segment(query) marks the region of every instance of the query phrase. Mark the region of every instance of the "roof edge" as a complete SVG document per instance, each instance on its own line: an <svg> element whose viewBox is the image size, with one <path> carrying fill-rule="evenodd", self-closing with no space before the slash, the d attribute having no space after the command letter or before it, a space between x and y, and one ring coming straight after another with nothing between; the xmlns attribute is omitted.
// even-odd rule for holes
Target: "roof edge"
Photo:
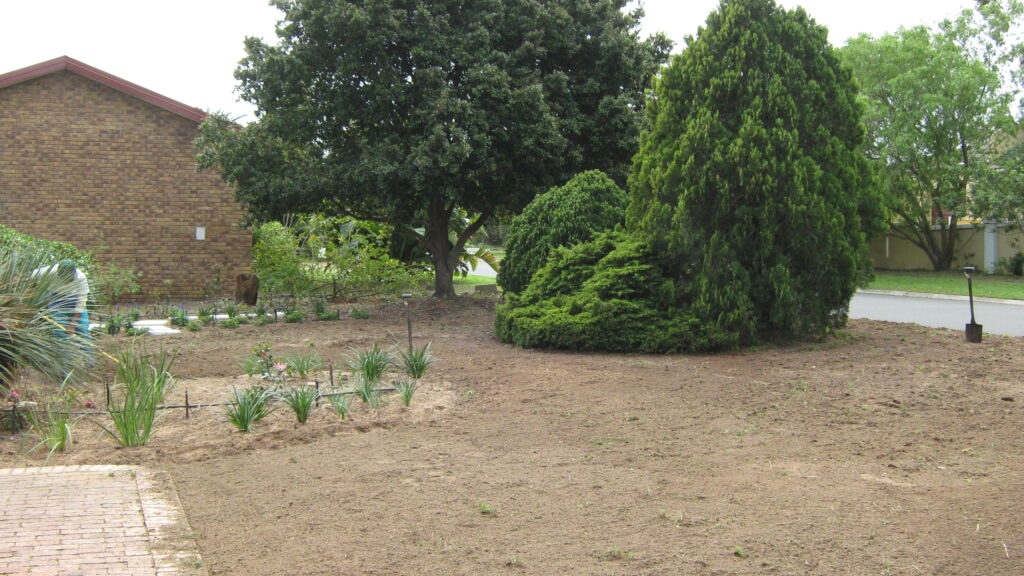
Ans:
<svg viewBox="0 0 1024 576"><path fill-rule="evenodd" d="M57 58L0 75L0 89L61 71L68 71L95 81L127 95L132 96L200 124L206 118L207 113L197 108L190 106L118 77L67 56L62 56Z"/></svg>

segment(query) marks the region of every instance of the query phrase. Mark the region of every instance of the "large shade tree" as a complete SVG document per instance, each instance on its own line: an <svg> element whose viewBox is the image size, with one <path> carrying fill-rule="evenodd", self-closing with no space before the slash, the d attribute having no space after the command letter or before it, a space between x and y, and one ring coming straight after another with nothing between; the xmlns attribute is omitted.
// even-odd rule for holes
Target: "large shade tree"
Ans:
<svg viewBox="0 0 1024 576"><path fill-rule="evenodd" d="M238 130L224 116L214 115L201 127L199 166L218 166L256 219L277 218L288 212L324 212L386 222L413 233L431 257L438 296L453 296L452 275L465 242L493 215L520 210L538 193L584 169L602 169L623 179L637 144L646 87L667 56L671 44L660 35L642 41L637 33L641 11L625 12L626 0L279 0L273 3L285 13L277 29L278 43L273 45L250 37L246 42L247 55L236 72L242 98L256 105L258 121Z"/></svg>
<svg viewBox="0 0 1024 576"><path fill-rule="evenodd" d="M1005 35L1020 15L1019 3L990 2L944 23L936 31L920 26L875 38L866 35L853 39L839 53L853 69L864 95L868 155L877 161L893 214L891 233L907 240L924 251L935 270L950 270L958 252L958 223L967 216L987 217L990 209L976 201L980 198L990 199L989 206L998 205L1014 187L999 188L1004 171L1001 160L1017 129L1010 110L1017 90L1017 70L1006 66L1020 51Z"/></svg>

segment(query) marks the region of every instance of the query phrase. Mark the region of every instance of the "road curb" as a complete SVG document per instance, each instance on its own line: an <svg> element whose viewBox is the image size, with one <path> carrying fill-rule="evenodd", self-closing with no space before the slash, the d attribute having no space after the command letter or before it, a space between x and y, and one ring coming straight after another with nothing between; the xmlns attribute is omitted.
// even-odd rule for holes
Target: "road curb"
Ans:
<svg viewBox="0 0 1024 576"><path fill-rule="evenodd" d="M943 300L966 301L970 300L967 296L940 294L885 290L869 289L859 289L855 292L859 294L886 295L891 296L921 298ZM1018 306L1024 306L1024 301L1020 300L1001 299L982 297L975 297L973 301Z"/></svg>

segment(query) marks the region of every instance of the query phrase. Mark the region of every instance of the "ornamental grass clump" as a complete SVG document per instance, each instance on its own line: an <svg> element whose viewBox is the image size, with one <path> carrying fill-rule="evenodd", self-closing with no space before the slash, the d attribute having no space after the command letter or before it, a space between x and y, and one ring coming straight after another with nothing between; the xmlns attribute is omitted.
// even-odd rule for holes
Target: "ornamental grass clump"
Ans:
<svg viewBox="0 0 1024 576"><path fill-rule="evenodd" d="M72 435L73 429L79 418L73 418L71 413L74 402L74 391L66 388L66 379L56 396L48 401L44 411L25 411L23 415L33 431L39 439L38 443L27 452L31 453L42 446L46 446L49 451L47 459L56 452L69 450L72 445Z"/></svg>
<svg viewBox="0 0 1024 576"><path fill-rule="evenodd" d="M330 402L333 408L340 419L344 420L350 412L350 407L352 398L352 394L342 394L338 393L329 397Z"/></svg>
<svg viewBox="0 0 1024 576"><path fill-rule="evenodd" d="M394 386L401 399L403 406L408 407L411 403L412 398L416 390L417 386L416 380L403 380Z"/></svg>
<svg viewBox="0 0 1024 576"><path fill-rule="evenodd" d="M255 423L269 415L274 410L270 407L269 402L273 396L273 392L268 388L260 386L253 386L240 391L233 387L234 400L226 412L228 420L241 432L249 432Z"/></svg>
<svg viewBox="0 0 1024 576"><path fill-rule="evenodd" d="M294 413L298 422L305 423L309 416L318 397L318 393L315 389L308 386L300 386L288 388L278 393L278 397L288 405Z"/></svg>
<svg viewBox="0 0 1024 576"><path fill-rule="evenodd" d="M376 342L370 350L361 350L355 349L348 362L350 368L356 376L369 383L375 385L380 381L394 362L394 353L381 349Z"/></svg>
<svg viewBox="0 0 1024 576"><path fill-rule="evenodd" d="M423 347L418 349L413 348L408 351L400 351L400 356L402 360L405 373L410 377L416 379L421 378L436 360L430 353L430 343L426 343Z"/></svg>
<svg viewBox="0 0 1024 576"><path fill-rule="evenodd" d="M308 379L310 375L320 371L323 367L323 360L315 350L307 354L300 353L292 354L285 357L285 363L287 366L287 371L290 376L298 377L300 380L304 381Z"/></svg>
<svg viewBox="0 0 1024 576"><path fill-rule="evenodd" d="M121 384L121 402L112 402L111 407L108 411L112 421L112 427L100 426L121 445L127 447L143 446L149 442L156 420L157 408L174 385L174 378L169 371L177 354L171 354L162 349L158 355L150 356L143 351L130 348L120 352L114 378Z"/></svg>

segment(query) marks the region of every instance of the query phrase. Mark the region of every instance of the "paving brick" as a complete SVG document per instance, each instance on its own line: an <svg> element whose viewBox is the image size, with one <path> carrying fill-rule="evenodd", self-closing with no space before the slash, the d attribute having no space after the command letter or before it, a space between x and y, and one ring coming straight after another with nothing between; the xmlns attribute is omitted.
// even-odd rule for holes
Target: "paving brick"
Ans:
<svg viewBox="0 0 1024 576"><path fill-rule="evenodd" d="M0 575L17 574L68 576L79 574L94 576L122 574L136 576L205 576L191 533L170 479L165 473L134 467L108 466L84 466L80 467L49 467L0 470L0 533L6 533L5 550L0 550Z"/></svg>

